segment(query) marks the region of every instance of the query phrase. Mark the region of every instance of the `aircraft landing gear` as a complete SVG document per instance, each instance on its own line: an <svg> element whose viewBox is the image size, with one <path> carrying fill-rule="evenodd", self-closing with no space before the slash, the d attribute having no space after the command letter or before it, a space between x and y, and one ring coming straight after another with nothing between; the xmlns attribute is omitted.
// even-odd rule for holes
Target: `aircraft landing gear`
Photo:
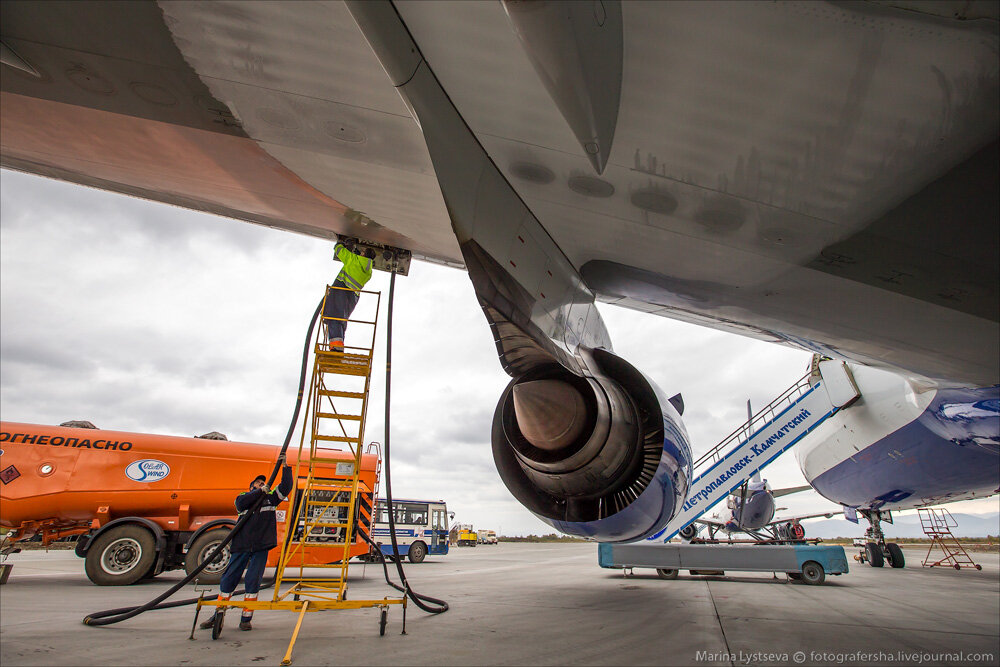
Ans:
<svg viewBox="0 0 1000 667"><path fill-rule="evenodd" d="M905 559L901 548L895 543L887 543L880 525L882 521L893 523L891 513L888 511L883 514L880 510L871 510L859 509L858 511L870 524L863 538L855 539L853 543L863 549L854 558L861 563L868 562L872 567L881 568L887 562L893 568L903 568L905 564Z"/></svg>

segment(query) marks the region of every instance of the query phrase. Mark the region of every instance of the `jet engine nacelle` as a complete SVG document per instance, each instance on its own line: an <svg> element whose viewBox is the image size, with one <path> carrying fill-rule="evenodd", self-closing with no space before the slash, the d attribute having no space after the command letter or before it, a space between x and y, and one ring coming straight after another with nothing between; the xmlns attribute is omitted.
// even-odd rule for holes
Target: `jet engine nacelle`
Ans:
<svg viewBox="0 0 1000 667"><path fill-rule="evenodd" d="M682 507L691 479L692 457L687 433L675 404L680 405L679 397L668 399L654 383L620 357L603 350L595 350L586 357L593 376L582 378L558 366L537 369L512 381L505 390L495 412L492 433L493 454L500 476L513 495L539 518L564 533L607 542L625 542L643 539L662 529Z"/></svg>

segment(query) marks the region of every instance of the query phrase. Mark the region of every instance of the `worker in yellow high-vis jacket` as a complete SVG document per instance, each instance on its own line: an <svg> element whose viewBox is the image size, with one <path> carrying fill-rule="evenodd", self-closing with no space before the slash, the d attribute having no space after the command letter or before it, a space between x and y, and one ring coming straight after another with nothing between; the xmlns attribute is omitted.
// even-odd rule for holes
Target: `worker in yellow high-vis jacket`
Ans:
<svg viewBox="0 0 1000 667"><path fill-rule="evenodd" d="M372 276L373 268L374 250L368 249L363 251L357 249L352 238L337 241L334 251L334 259L342 262L343 266L327 296L324 311L324 316L327 327L327 340L331 350L343 352L346 321L354 310L359 298L359 293Z"/></svg>

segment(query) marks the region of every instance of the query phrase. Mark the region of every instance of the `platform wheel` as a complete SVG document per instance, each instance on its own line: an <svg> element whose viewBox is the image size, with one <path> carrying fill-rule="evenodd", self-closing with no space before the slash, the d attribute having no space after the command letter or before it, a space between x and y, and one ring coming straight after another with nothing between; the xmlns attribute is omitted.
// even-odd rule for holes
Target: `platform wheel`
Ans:
<svg viewBox="0 0 1000 667"><path fill-rule="evenodd" d="M877 543L871 542L867 542L865 548L865 552L866 558L872 567L881 568L884 564L884 557L882 552Z"/></svg>
<svg viewBox="0 0 1000 667"><path fill-rule="evenodd" d="M212 628L212 639L217 640L221 635L224 623L224 618L225 614L223 608L218 608L213 619L214 620Z"/></svg>
<svg viewBox="0 0 1000 667"><path fill-rule="evenodd" d="M387 623L387 619L388 609L382 609L380 615L379 628L379 632L380 636L384 636Z"/></svg>
<svg viewBox="0 0 1000 667"><path fill-rule="evenodd" d="M960 564L956 563L955 565L954 563L954 567L956 570L960 570L961 568Z"/></svg>
<svg viewBox="0 0 1000 667"><path fill-rule="evenodd" d="M981 572L982 568L981 564L976 564L975 567L979 572L980 570Z"/></svg>
<svg viewBox="0 0 1000 667"><path fill-rule="evenodd" d="M803 582L808 585L821 585L825 580L825 572L822 566L818 563L814 561L808 561L802 565L801 577Z"/></svg>
<svg viewBox="0 0 1000 667"><path fill-rule="evenodd" d="M657 568L656 571L658 576L662 579L669 580L673 580L678 578L679 573L679 569L665 568Z"/></svg>
<svg viewBox="0 0 1000 667"><path fill-rule="evenodd" d="M888 557L888 561L892 568L901 568L905 567L905 559L901 548L895 543L889 543L885 545Z"/></svg>

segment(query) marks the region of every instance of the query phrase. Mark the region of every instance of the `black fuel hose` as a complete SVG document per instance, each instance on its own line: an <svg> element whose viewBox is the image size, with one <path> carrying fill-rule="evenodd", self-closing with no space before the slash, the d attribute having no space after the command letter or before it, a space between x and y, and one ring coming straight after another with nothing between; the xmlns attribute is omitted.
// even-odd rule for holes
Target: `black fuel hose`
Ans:
<svg viewBox="0 0 1000 667"><path fill-rule="evenodd" d="M397 544L391 488L390 423L391 352L392 346L392 319L395 278L396 274L394 270L391 274L388 301L386 361L385 402L384 424L386 491L391 543L395 555L394 559L402 587L390 581L384 556L379 548L361 531L363 538L374 546L382 561L387 583L410 597L418 608L429 613L443 613L449 609L448 604L442 600L418 594L413 591L405 576ZM426 600L439 606L433 607L421 601Z"/></svg>
<svg viewBox="0 0 1000 667"><path fill-rule="evenodd" d="M404 587L393 582L390 578L385 556L382 552L379 544L375 543L369 536L360 530L360 535L370 546L378 556L380 558L386 583L390 586L401 592L406 593L414 602L417 606L427 612L436 614L445 612L449 609L449 605L443 600L429 596L417 593L410 588L408 584ZM429 608L420 604L419 600L424 600L439 605L440 608Z"/></svg>
<svg viewBox="0 0 1000 667"><path fill-rule="evenodd" d="M251 508L240 518L224 540L215 549L211 556L206 558L185 578L157 597L142 605L101 611L90 614L83 619L84 625L95 626L111 625L128 619L150 610L176 607L196 603L200 599L215 600L218 596L207 598L192 598L164 604L160 604L190 582L220 554L263 503L263 493ZM314 312L306 336L303 351L297 396L292 418L278 459L267 482L267 487L271 486L276 478L288 448L297 423L304 393L306 372L308 363L310 343L323 303L322 298ZM267 584L263 589L273 585L273 579Z"/></svg>

